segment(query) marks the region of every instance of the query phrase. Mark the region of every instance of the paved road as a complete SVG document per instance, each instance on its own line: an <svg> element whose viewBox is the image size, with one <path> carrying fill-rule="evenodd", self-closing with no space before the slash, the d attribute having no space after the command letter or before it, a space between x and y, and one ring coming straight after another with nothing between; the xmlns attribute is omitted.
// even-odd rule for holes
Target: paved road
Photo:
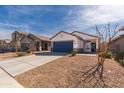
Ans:
<svg viewBox="0 0 124 93"><path fill-rule="evenodd" d="M15 76L25 72L32 69L44 64L45 64L59 58L63 57L63 56L67 54L53 53L45 53L39 54L38 52L38 54L27 56L16 58L11 59L2 61L0 61L0 66L10 74L10 75ZM4 71L1 68L0 71L0 87L22 87L18 82L11 77Z"/></svg>

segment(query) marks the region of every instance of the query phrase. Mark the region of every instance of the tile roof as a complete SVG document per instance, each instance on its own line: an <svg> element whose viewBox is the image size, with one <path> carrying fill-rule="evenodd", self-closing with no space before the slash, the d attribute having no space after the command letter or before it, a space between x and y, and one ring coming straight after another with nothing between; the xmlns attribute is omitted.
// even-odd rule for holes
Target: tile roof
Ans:
<svg viewBox="0 0 124 93"><path fill-rule="evenodd" d="M27 35L30 33L19 31L14 31L20 34Z"/></svg>
<svg viewBox="0 0 124 93"><path fill-rule="evenodd" d="M18 34L28 35L26 36L31 35L39 39L46 41L50 41L50 38L45 36L38 35L30 33L20 31L14 31L20 33Z"/></svg>
<svg viewBox="0 0 124 93"><path fill-rule="evenodd" d="M50 38L45 36L39 35L34 35L33 33L33 35L42 40L50 41Z"/></svg>

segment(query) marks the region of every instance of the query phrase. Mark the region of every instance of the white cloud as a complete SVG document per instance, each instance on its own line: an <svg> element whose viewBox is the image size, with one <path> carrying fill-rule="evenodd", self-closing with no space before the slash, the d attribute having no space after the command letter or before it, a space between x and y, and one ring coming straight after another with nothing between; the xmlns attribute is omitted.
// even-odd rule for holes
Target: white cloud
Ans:
<svg viewBox="0 0 124 93"><path fill-rule="evenodd" d="M19 26L13 24L5 23L0 23L0 27L10 27L19 28Z"/></svg>
<svg viewBox="0 0 124 93"><path fill-rule="evenodd" d="M15 30L19 28L17 25L15 25L7 23L0 23L0 39L11 39L11 34L14 30L15 28Z"/></svg>
<svg viewBox="0 0 124 93"><path fill-rule="evenodd" d="M11 39L11 36L12 32L17 31L15 30L19 31L30 32L34 32L32 31L31 31L29 26L25 24L19 25L12 24L8 23L0 23L0 39Z"/></svg>
<svg viewBox="0 0 124 93"><path fill-rule="evenodd" d="M48 30L50 31L46 31L50 33L55 33L61 30L69 31L78 30L82 31L87 28L92 27L96 24L105 24L109 22L114 23L119 23L124 20L124 6L77 6L79 7L74 9L72 6L72 8L65 17L63 25L57 26L58 27L48 28L44 29L44 31ZM17 20L20 14L28 15L32 15L34 12L34 14L40 11L41 14L36 17L33 21L28 21L22 24L14 24L4 23L0 23L0 28L2 27L3 28L5 26L9 28L10 27L12 27L18 29L22 29L22 31L30 31L30 30L34 24L35 25L40 24L42 29L42 26L45 27L44 23L40 22L40 20L37 20L39 16L40 18L45 12L46 11L46 13L52 10L53 11L55 11L51 9L46 7L44 8L48 10L45 10L44 9L42 5L39 9L39 6L35 6L35 7L28 8L25 6L24 6L21 8L17 7L8 7L8 8L10 11L8 16L9 20L13 19L14 18L15 20L17 16ZM10 29L4 29L5 31L0 30L0 38L6 36L5 33L6 30L6 34L7 33L11 32ZM15 11L11 11L14 10L15 8ZM1 34L2 34L4 35L1 36ZM39 26L38 28L40 29ZM31 32L33 32L32 30Z"/></svg>
<svg viewBox="0 0 124 93"><path fill-rule="evenodd" d="M79 13L80 19L84 20L86 23L93 24L105 24L109 22L118 22L124 20L124 6L97 6L93 7L90 8L86 9L85 8L85 12L81 11Z"/></svg>
<svg viewBox="0 0 124 93"><path fill-rule="evenodd" d="M13 31L12 30L4 29L0 28L0 39L11 39L11 34Z"/></svg>
<svg viewBox="0 0 124 93"><path fill-rule="evenodd" d="M74 30L85 31L83 32L95 34L95 25L100 25L110 23L114 24L113 25L117 23L120 25L119 26L123 24L119 24L119 23L123 22L124 18L124 6L80 6L77 10L73 11L73 9L68 12L68 16L65 17L65 25L66 23L65 27L69 29L66 30L72 30L70 31ZM91 29L92 27L92 31Z"/></svg>

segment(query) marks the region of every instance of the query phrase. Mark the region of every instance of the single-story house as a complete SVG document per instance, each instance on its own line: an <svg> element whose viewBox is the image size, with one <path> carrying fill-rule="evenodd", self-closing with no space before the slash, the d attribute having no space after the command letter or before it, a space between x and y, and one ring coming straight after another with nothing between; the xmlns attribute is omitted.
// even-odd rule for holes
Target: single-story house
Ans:
<svg viewBox="0 0 124 93"><path fill-rule="evenodd" d="M5 40L0 40L0 53L9 52L7 51L12 51L13 49L13 47L10 39L3 39Z"/></svg>
<svg viewBox="0 0 124 93"><path fill-rule="evenodd" d="M72 50L76 50L78 52L93 53L95 53L99 46L99 38L96 36L87 34L82 32L76 31L75 31L71 33L66 32L62 31L61 31L55 35L54 36L50 38L52 47L52 51L55 52L71 52Z"/></svg>
<svg viewBox="0 0 124 93"><path fill-rule="evenodd" d="M113 39L110 43L110 50L114 52L124 52L124 34L122 35L121 35Z"/></svg>
<svg viewBox="0 0 124 93"><path fill-rule="evenodd" d="M17 43L19 47L20 45L20 50L24 51L28 50L41 51L48 51L46 50L50 51L51 49L51 42L48 37L37 35L36 35L29 33L16 31L12 33L12 42L16 42L16 45Z"/></svg>

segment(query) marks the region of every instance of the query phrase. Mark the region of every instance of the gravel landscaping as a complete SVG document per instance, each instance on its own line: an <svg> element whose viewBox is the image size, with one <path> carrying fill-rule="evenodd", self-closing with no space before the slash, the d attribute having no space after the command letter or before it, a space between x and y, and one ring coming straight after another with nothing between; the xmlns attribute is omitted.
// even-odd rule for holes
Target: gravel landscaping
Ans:
<svg viewBox="0 0 124 93"><path fill-rule="evenodd" d="M88 78L87 79L89 80L83 81L81 75L96 64L97 62L97 58L95 57L89 56L85 56L77 55L79 56L69 57L67 56L53 61L42 66L40 66L34 69L19 75L15 76L15 79L21 84L25 87L36 88L66 88L70 87L75 88L91 87L89 88L96 87L124 87L124 68L122 67L116 62L111 59L107 59L105 62L104 66L104 70L103 79L106 85L107 86L103 86L99 80L95 78L92 79ZM93 86L97 83L98 86ZM87 81L89 82L86 82Z"/></svg>

